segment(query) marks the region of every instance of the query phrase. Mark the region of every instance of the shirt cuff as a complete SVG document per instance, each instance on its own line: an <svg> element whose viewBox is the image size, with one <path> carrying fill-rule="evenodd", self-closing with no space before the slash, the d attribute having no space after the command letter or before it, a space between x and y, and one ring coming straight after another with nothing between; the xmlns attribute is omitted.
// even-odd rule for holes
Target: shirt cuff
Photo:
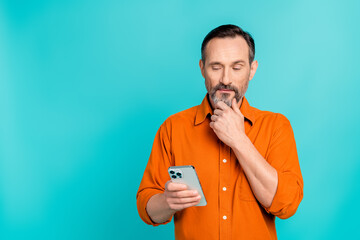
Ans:
<svg viewBox="0 0 360 240"><path fill-rule="evenodd" d="M282 219L288 218L294 215L303 197L302 184L300 180L294 174L290 172L283 172L278 174L278 184L276 192L273 200L269 208L264 207L265 211Z"/></svg>

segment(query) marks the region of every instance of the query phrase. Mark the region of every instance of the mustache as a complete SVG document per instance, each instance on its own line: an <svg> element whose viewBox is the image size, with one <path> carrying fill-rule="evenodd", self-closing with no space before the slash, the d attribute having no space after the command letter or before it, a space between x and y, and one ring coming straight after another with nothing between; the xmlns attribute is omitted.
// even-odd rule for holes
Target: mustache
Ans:
<svg viewBox="0 0 360 240"><path fill-rule="evenodd" d="M236 93L238 93L238 89L235 87L231 85L226 85L222 83L220 83L216 85L213 89L214 93L215 92L218 90L231 90L235 92Z"/></svg>

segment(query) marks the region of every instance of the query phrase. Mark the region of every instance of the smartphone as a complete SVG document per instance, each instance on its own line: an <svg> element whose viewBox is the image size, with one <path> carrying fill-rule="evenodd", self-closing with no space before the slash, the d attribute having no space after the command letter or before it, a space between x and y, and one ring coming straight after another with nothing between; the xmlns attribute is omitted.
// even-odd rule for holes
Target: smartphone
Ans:
<svg viewBox="0 0 360 240"><path fill-rule="evenodd" d="M190 165L185 165L187 166L172 166L168 168L168 172L170 176L172 182L184 184L188 186L188 189L193 190L197 190L197 191L201 197L200 203L194 206L206 206L207 204L201 185L196 172L194 166Z"/></svg>

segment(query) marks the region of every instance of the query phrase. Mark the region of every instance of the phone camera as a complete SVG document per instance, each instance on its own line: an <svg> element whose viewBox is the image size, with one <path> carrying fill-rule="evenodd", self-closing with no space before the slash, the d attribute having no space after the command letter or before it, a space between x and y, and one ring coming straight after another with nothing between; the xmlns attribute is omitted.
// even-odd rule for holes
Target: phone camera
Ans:
<svg viewBox="0 0 360 240"><path fill-rule="evenodd" d="M175 175L170 176L174 179L176 179L178 177Z"/></svg>
<svg viewBox="0 0 360 240"><path fill-rule="evenodd" d="M178 176L181 177L182 174L179 172L175 174Z"/></svg>
<svg viewBox="0 0 360 240"><path fill-rule="evenodd" d="M171 169L170 174L174 174L176 173L172 170Z"/></svg>

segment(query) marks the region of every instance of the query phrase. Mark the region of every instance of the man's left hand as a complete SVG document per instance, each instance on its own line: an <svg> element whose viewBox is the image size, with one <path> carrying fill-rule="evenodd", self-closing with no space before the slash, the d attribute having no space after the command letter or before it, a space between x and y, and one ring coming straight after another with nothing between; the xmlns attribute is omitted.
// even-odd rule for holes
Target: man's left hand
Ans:
<svg viewBox="0 0 360 240"><path fill-rule="evenodd" d="M232 101L232 106L231 108L223 102L221 101L218 102L215 107L214 113L211 117L210 127L211 127L219 139L227 145L232 148L240 141L245 137L246 137L244 125L244 117L237 105L235 97Z"/></svg>

